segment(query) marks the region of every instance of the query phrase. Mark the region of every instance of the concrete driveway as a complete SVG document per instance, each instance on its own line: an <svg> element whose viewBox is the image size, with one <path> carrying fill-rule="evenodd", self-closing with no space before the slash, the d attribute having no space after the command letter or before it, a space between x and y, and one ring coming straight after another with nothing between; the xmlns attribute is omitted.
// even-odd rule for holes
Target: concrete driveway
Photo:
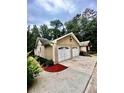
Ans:
<svg viewBox="0 0 124 93"><path fill-rule="evenodd" d="M86 73L87 74L91 75L93 71L94 67L96 63L96 56L88 57L90 56L80 56L73 58L74 59L64 61L59 64L61 64L66 66L77 71Z"/></svg>
<svg viewBox="0 0 124 93"><path fill-rule="evenodd" d="M94 66L96 62L96 59L92 57L88 57L78 56L80 57L76 57L70 60L65 61L60 64L70 67L60 72L56 72L52 73L44 71L40 73L40 74L36 79L33 85L28 91L28 93L83 93L86 88L88 82L92 73Z"/></svg>

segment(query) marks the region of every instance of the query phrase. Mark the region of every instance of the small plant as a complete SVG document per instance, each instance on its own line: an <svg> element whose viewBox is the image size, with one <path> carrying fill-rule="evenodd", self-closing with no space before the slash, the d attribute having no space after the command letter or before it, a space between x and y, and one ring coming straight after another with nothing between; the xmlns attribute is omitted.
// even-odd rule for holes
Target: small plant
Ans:
<svg viewBox="0 0 124 93"><path fill-rule="evenodd" d="M54 62L51 60L46 59L41 57L38 57L37 60L40 64L40 65L45 66L50 66L54 65Z"/></svg>
<svg viewBox="0 0 124 93"><path fill-rule="evenodd" d="M36 61L36 59L30 56L27 58L27 84L30 85L34 79L41 71L42 70L39 63Z"/></svg>
<svg viewBox="0 0 124 93"><path fill-rule="evenodd" d="M52 60L48 60L45 62L46 66L50 66L54 65L54 62Z"/></svg>

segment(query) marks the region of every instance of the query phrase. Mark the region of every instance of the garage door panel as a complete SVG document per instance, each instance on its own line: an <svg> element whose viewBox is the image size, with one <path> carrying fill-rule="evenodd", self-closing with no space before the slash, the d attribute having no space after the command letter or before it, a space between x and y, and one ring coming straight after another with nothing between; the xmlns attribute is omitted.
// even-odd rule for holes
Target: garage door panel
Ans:
<svg viewBox="0 0 124 93"><path fill-rule="evenodd" d="M72 50L72 56L74 57L79 55L79 47L73 47Z"/></svg>
<svg viewBox="0 0 124 93"><path fill-rule="evenodd" d="M67 59L71 58L70 49L69 47L59 47L58 50L58 58L59 62L62 61L66 60Z"/></svg>
<svg viewBox="0 0 124 93"><path fill-rule="evenodd" d="M63 51L64 49L65 48L62 47L58 48L58 60L61 61L64 59Z"/></svg>
<svg viewBox="0 0 124 93"><path fill-rule="evenodd" d="M70 48L65 47L65 54L64 52L65 56L64 54L65 60L70 58L71 57L70 52Z"/></svg>

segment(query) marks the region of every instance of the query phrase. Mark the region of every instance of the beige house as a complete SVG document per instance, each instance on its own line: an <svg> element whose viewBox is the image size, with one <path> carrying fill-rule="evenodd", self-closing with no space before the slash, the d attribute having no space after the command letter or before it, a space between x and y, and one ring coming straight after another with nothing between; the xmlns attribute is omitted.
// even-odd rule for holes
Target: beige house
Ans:
<svg viewBox="0 0 124 93"><path fill-rule="evenodd" d="M52 41L48 41L47 39L42 38L38 38L36 41L36 48L34 50L35 55L37 55L41 57L48 58L46 59L51 59L56 63L62 62L62 61L73 58L74 57L79 56L80 48L81 41L80 43L79 41L73 33L68 33L70 34L67 34Z"/></svg>
<svg viewBox="0 0 124 93"><path fill-rule="evenodd" d="M89 41L82 41L84 42L80 42L80 51L86 54L90 51L91 46L91 42Z"/></svg>

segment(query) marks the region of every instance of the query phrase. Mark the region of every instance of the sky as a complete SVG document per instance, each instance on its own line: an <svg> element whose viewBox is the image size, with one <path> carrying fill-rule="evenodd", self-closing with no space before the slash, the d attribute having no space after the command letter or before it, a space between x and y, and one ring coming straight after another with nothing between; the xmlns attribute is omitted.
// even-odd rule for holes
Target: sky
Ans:
<svg viewBox="0 0 124 93"><path fill-rule="evenodd" d="M82 13L86 8L90 8L96 10L97 8L97 1L95 0L27 0L27 24L30 25L35 25L33 24L40 25L45 24L49 26L50 26L50 21L52 20L59 19L62 23L66 22L70 20L78 13Z"/></svg>

